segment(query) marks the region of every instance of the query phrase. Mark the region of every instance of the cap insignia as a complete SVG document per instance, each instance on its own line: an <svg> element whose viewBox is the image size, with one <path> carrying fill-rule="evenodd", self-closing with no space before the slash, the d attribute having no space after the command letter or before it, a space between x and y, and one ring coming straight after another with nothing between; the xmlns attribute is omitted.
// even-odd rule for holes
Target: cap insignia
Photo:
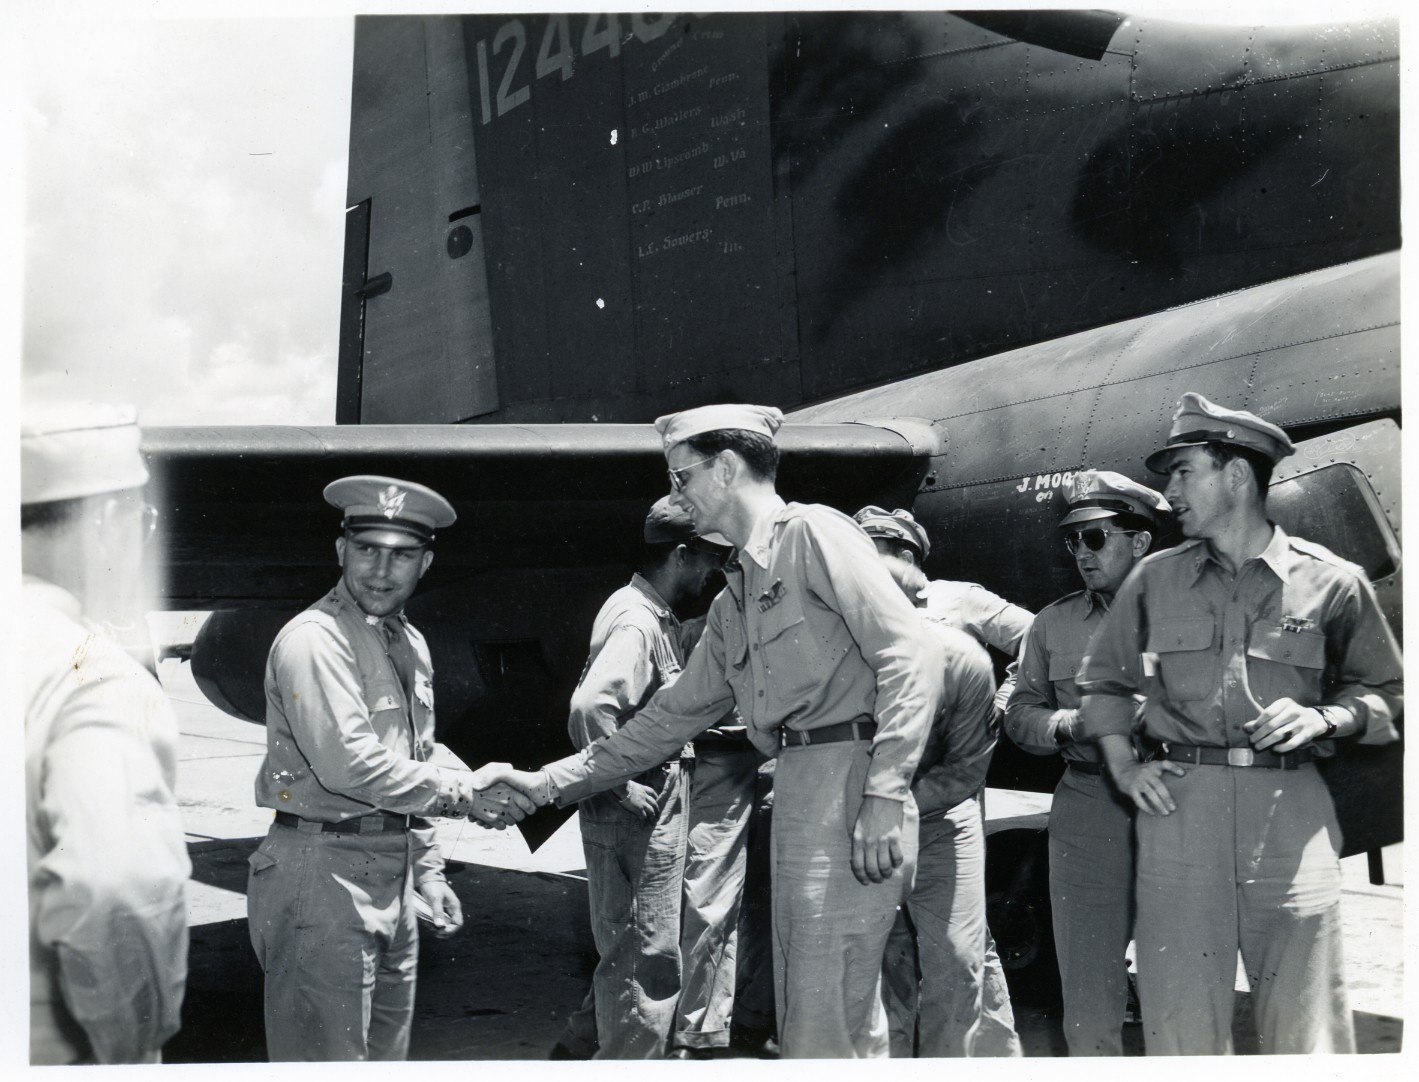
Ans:
<svg viewBox="0 0 1419 1082"><path fill-rule="evenodd" d="M379 493L378 500L379 512L388 518L393 519L402 516L407 493L393 485L389 485Z"/></svg>

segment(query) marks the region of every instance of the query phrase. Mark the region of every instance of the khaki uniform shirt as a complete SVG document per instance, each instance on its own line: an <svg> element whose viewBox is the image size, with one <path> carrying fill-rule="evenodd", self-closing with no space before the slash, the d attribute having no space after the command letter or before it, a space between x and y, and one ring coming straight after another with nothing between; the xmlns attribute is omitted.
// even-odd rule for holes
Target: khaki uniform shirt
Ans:
<svg viewBox="0 0 1419 1082"><path fill-rule="evenodd" d="M1243 726L1274 701L1287 696L1304 706L1331 704L1351 710L1359 725L1358 742L1383 745L1399 738L1393 722L1402 708L1402 665L1397 644L1362 570L1321 546L1288 536L1277 526L1265 550L1228 575L1205 541L1195 540L1146 558L1131 572L1091 642L1077 682L1088 697L1082 718L1086 737L1129 733L1133 723L1135 691L1144 694L1143 731L1152 739L1190 745L1249 747ZM1317 741L1316 755L1333 755L1332 741Z"/></svg>
<svg viewBox="0 0 1419 1082"><path fill-rule="evenodd" d="M924 741L941 702L943 657L938 641L890 576L870 540L850 518L826 506L788 504L761 520L727 572L727 586L710 606L704 635L677 682L659 692L627 726L576 755L549 765L546 771L563 804L608 787L661 761L736 705L754 744L766 755L777 754L781 727L805 731L865 717L877 720L864 794L901 801L906 799Z"/></svg>
<svg viewBox="0 0 1419 1082"><path fill-rule="evenodd" d="M27 860L29 877L31 1062L41 1064L154 1060L166 1040L178 1031L187 970L185 886L191 872L184 831L174 791L178 727L157 680L112 641L84 626L77 598L50 583L26 575L22 593L25 630L24 707Z"/></svg>
<svg viewBox="0 0 1419 1082"><path fill-rule="evenodd" d="M571 701L567 733L578 750L619 730L642 707L660 687L673 682L683 667L681 627L672 610L644 577L637 572L628 585L617 590L605 601L593 624L589 657ZM621 822L629 813L618 807L616 798L625 796L624 786L582 801L581 813L594 818ZM660 791L666 774L658 768L636 779Z"/></svg>
<svg viewBox="0 0 1419 1082"><path fill-rule="evenodd" d="M267 752L255 782L256 804L317 821L338 822L379 811L411 815L434 814L456 791L451 773L426 761L433 750L434 730L432 669L426 642L401 613L371 623L340 580L334 589L284 626L273 643L265 672ZM443 862L433 840L432 826L413 829L416 883L443 879ZM406 688L390 654L407 649L412 688ZM388 641L385 624L395 633L393 644Z"/></svg>
<svg viewBox="0 0 1419 1082"><path fill-rule="evenodd" d="M931 622L930 629L939 641L944 655L944 698L927 740L912 788L922 821L934 815L942 815L982 790L998 734L993 700L995 691L993 666L984 648L967 632Z"/></svg>
<svg viewBox="0 0 1419 1082"><path fill-rule="evenodd" d="M993 647L1013 659L1018 653L1021 642L1034 619L1028 610L1007 601L977 584L950 580L931 580L918 596L925 600L925 613L929 619L963 630L987 646Z"/></svg>
<svg viewBox="0 0 1419 1082"><path fill-rule="evenodd" d="M1099 762L1099 751L1094 744L1075 740L1061 748L1056 738L1058 727L1053 715L1059 710L1078 710L1082 697L1075 681L1092 634L1102 622L1109 606L1105 596L1086 589L1066 596L1043 608L1036 616L1020 653L1015 686L1005 713L1005 731L1019 747L1034 754L1062 753L1066 760Z"/></svg>

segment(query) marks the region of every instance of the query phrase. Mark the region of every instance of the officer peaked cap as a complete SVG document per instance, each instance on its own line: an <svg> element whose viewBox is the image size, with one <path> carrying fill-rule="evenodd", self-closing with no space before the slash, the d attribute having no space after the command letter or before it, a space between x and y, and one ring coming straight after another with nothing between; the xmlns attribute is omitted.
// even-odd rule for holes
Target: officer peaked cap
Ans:
<svg viewBox="0 0 1419 1082"><path fill-rule="evenodd" d="M449 527L456 519L456 513L445 498L426 486L385 476L358 475L338 479L325 487L324 497L326 501L343 512L342 528L368 542L393 547L408 547L433 542L436 528Z"/></svg>
<svg viewBox="0 0 1419 1082"><path fill-rule="evenodd" d="M1215 442L1248 448L1263 453L1274 464L1294 452L1294 446L1285 432L1279 427L1247 411L1230 410L1215 404L1196 392L1187 392L1181 398L1173 419L1167 445L1146 458L1147 469L1157 473L1166 473L1167 452L1180 448Z"/></svg>

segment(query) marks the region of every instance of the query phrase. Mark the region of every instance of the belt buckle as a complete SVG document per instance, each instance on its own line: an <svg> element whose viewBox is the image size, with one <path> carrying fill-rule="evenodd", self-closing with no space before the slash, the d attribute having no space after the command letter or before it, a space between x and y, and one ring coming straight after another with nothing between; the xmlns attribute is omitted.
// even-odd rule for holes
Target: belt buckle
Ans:
<svg viewBox="0 0 1419 1082"><path fill-rule="evenodd" d="M1228 747L1227 752L1227 761L1229 766L1236 767L1249 767L1253 765L1255 760L1253 749L1249 747Z"/></svg>

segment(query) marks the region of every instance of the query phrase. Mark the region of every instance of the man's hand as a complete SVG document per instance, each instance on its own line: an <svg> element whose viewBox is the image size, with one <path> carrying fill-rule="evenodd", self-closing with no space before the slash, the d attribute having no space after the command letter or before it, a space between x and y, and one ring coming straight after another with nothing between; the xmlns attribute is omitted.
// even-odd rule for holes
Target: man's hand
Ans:
<svg viewBox="0 0 1419 1082"><path fill-rule="evenodd" d="M462 927L463 917L460 900L447 882L440 880L431 880L421 885L418 890L431 909L435 934L440 938L446 938L456 933Z"/></svg>
<svg viewBox="0 0 1419 1082"><path fill-rule="evenodd" d="M658 816L660 808L657 792L650 787L634 781L627 781L626 785L627 795L618 801L625 810L642 818L648 822L653 822Z"/></svg>
<svg viewBox="0 0 1419 1082"><path fill-rule="evenodd" d="M854 876L863 884L884 882L893 875L904 859L901 847L901 837L904 803L874 796L865 796L852 831L851 865Z"/></svg>
<svg viewBox="0 0 1419 1082"><path fill-rule="evenodd" d="M471 783L476 790L484 791L500 783L519 794L522 800L519 804L528 813L551 802L550 788L546 774L542 771L533 772L517 770L506 763L488 763L471 774Z"/></svg>
<svg viewBox="0 0 1419 1082"><path fill-rule="evenodd" d="M1131 759L1109 762L1108 769L1118 790L1133 800L1139 810L1149 814L1167 815L1176 810L1176 805L1163 779L1165 775L1185 776L1186 770L1179 764L1164 760L1141 763Z"/></svg>
<svg viewBox="0 0 1419 1082"><path fill-rule="evenodd" d="M1281 698L1268 705L1257 718L1242 725L1254 749L1282 754L1294 751L1324 735L1327 727L1324 719L1316 709L1302 706L1290 698Z"/></svg>
<svg viewBox="0 0 1419 1082"><path fill-rule="evenodd" d="M521 792L502 782L497 782L480 792L475 790L470 799L467 818L471 821L500 830L507 826L521 821L529 814L537 809L537 805Z"/></svg>

